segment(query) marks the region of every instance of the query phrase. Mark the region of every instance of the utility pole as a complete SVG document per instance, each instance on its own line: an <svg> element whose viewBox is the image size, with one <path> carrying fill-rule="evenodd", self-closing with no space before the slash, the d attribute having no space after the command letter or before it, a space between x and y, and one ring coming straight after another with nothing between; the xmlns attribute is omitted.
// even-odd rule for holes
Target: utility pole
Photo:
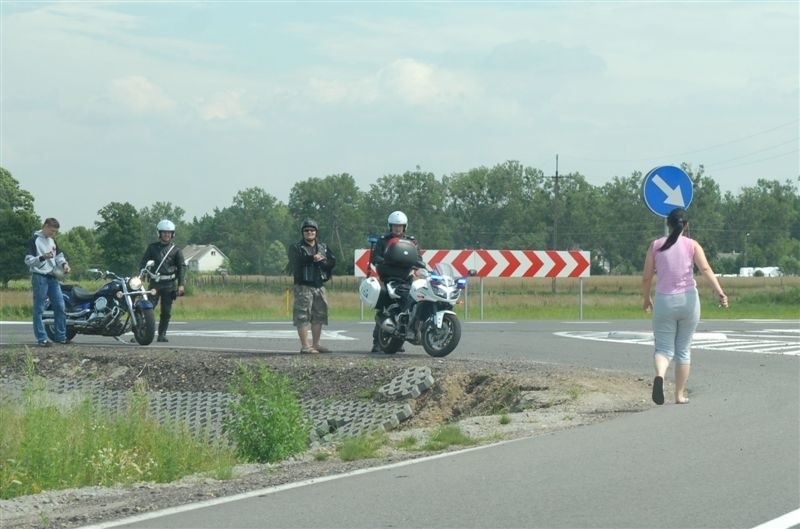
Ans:
<svg viewBox="0 0 800 529"><path fill-rule="evenodd" d="M558 247L557 236L559 212L559 184L558 161L558 154L556 154L556 167L554 179L554 201L553 208L554 206L553 217L553 238L552 249L556 252ZM556 278L553 276L552 281L551 293L556 295Z"/></svg>

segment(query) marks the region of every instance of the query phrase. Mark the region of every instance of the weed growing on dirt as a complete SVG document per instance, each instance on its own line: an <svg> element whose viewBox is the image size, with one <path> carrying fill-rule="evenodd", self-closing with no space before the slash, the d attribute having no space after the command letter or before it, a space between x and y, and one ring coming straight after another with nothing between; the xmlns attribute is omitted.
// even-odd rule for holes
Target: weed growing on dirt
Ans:
<svg viewBox="0 0 800 529"><path fill-rule="evenodd" d="M473 439L462 431L458 425L451 424L442 426L434 431L423 446L423 449L431 451L441 450L453 445L468 446L476 444L477 440Z"/></svg>
<svg viewBox="0 0 800 529"><path fill-rule="evenodd" d="M342 461L351 461L363 459L368 459L376 457L379 449L388 442L388 436L384 433L367 433L359 436L345 439L337 449L337 454Z"/></svg>
<svg viewBox="0 0 800 529"><path fill-rule="evenodd" d="M330 453L326 451L321 451L314 452L313 456L316 462L317 461L325 461L329 459L330 457Z"/></svg>
<svg viewBox="0 0 800 529"><path fill-rule="evenodd" d="M232 448L197 439L184 428L162 424L147 416L147 401L141 389L131 396L129 409L124 414L109 416L103 413L88 396L72 402L57 402L47 393L45 380L32 376L31 370L21 403L9 399L0 399L0 461L0 498L4 499L51 490L92 485L130 484L136 482L169 482L188 474L211 471L218 476L230 475L236 462Z"/></svg>
<svg viewBox="0 0 800 529"><path fill-rule="evenodd" d="M402 449L409 450L413 448L417 445L418 441L416 437L412 435L407 435L396 444L396 448Z"/></svg>
<svg viewBox="0 0 800 529"><path fill-rule="evenodd" d="M281 461L292 455L305 451L308 447L311 424L300 404L298 396L290 378L263 365L256 373L243 364L239 364L236 376L230 392L240 397L230 404L230 416L226 419L224 427L229 439L235 443L238 453L247 460L261 463Z"/></svg>

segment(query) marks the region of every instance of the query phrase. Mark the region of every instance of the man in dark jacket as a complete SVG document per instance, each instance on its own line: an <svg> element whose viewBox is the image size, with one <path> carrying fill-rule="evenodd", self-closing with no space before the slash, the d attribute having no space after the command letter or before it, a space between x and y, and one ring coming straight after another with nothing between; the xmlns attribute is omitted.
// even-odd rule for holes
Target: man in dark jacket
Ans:
<svg viewBox="0 0 800 529"><path fill-rule="evenodd" d="M293 275L294 288L293 323L296 327L301 344L301 353L325 353L331 351L320 344L322 326L328 324L328 303L324 283L330 279L336 260L327 244L317 241L318 227L316 222L307 218L301 225L302 239L288 248L289 265ZM308 344L308 332L310 326L313 343Z"/></svg>
<svg viewBox="0 0 800 529"><path fill-rule="evenodd" d="M149 259L155 262L153 273L157 276L150 279L150 288L156 290L157 294L153 299L153 304L158 305L160 299L160 315L157 342L168 342L166 335L171 317L171 311L173 303L177 296L183 296L186 264L182 252L174 243L175 224L169 220L163 219L157 225L159 240L149 245L146 250L140 263L140 268L144 268Z"/></svg>
<svg viewBox="0 0 800 529"><path fill-rule="evenodd" d="M399 283L396 290L401 296L401 311L408 307L408 294L410 290L411 274L414 268L426 267L419 257L419 250L415 237L406 234L408 222L407 216L401 211L393 211L388 218L389 232L380 237L371 250L370 263L374 265L383 284L393 280ZM371 352L381 352L378 340L379 329L377 321L373 330L373 342ZM381 310L387 294L382 293L376 310ZM403 351L402 347L398 350Z"/></svg>

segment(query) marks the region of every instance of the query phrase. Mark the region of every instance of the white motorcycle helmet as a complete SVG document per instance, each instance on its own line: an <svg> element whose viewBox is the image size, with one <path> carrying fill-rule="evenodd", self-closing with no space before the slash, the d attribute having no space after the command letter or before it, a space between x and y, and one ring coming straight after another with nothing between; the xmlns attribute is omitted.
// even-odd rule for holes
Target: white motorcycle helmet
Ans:
<svg viewBox="0 0 800 529"><path fill-rule="evenodd" d="M175 229L175 224L171 221L166 219L162 219L157 225L157 233L160 237L161 232L165 231L172 232L174 237Z"/></svg>
<svg viewBox="0 0 800 529"><path fill-rule="evenodd" d="M390 231L392 225L401 225L404 227L404 231L407 229L408 221L406 214L401 211L394 211L389 215L388 220L388 224Z"/></svg>

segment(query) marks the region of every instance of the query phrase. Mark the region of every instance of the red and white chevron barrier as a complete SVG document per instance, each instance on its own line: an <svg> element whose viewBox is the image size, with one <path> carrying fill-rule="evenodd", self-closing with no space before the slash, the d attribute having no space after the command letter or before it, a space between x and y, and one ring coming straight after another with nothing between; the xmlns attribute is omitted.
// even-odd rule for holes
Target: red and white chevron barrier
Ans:
<svg viewBox="0 0 800 529"><path fill-rule="evenodd" d="M471 269L476 271L477 277L519 277L542 278L590 277L590 251L547 251L525 250L422 250L420 254L429 267L441 262L449 263L463 276L468 276ZM369 249L355 249L355 277L366 277L369 265Z"/></svg>

